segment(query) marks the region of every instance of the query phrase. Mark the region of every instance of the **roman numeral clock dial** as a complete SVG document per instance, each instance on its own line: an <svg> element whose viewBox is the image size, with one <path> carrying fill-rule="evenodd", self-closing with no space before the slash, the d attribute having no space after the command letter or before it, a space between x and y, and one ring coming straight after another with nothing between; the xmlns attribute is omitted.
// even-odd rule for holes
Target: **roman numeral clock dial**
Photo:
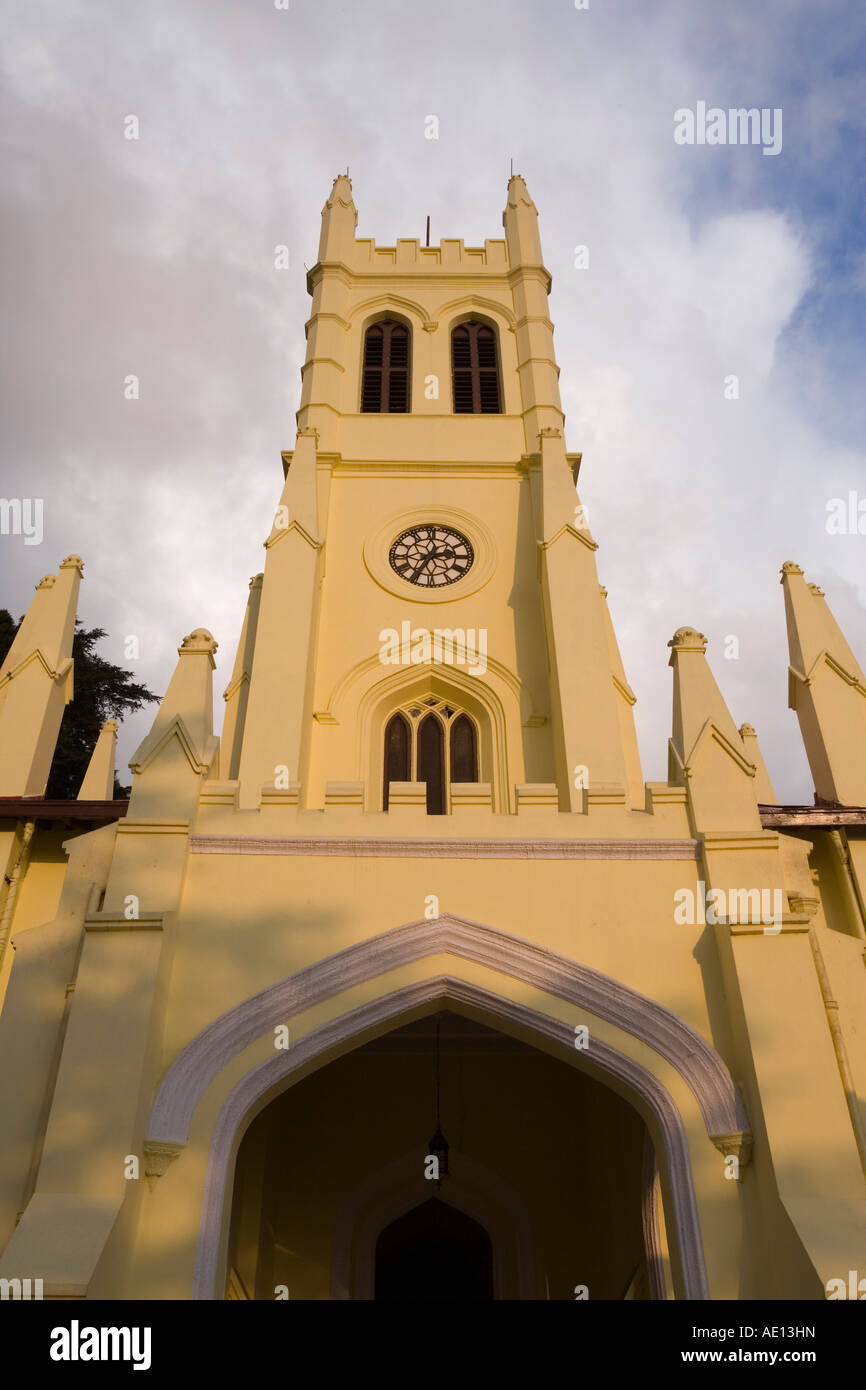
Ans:
<svg viewBox="0 0 866 1390"><path fill-rule="evenodd" d="M389 557L391 568L404 580L419 587L440 587L456 582L468 572L474 560L473 550L469 541L460 533L447 527L432 524L414 527L402 533L391 546Z"/></svg>

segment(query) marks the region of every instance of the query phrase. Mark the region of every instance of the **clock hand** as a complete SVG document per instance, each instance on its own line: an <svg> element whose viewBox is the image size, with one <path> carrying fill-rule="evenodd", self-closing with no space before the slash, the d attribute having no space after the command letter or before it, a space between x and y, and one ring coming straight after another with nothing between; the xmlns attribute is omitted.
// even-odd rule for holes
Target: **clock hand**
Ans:
<svg viewBox="0 0 866 1390"><path fill-rule="evenodd" d="M435 558L435 554L431 552L427 554L421 564L416 567L413 577L413 582L417 582L417 581L424 569L429 563L431 559Z"/></svg>
<svg viewBox="0 0 866 1390"><path fill-rule="evenodd" d="M416 568L413 573L413 582L417 582L424 570L431 561L439 558L454 559L456 555L452 547L447 546L429 551L423 560Z"/></svg>
<svg viewBox="0 0 866 1390"><path fill-rule="evenodd" d="M426 558L425 563L432 559L445 558L451 559L455 558L455 553L452 547L446 546L437 550L431 551Z"/></svg>

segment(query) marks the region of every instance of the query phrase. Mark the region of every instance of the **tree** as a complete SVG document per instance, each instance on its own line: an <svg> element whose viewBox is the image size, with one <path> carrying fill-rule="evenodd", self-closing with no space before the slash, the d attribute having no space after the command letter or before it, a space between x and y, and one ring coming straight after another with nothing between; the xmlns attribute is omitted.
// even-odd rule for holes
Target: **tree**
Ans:
<svg viewBox="0 0 866 1390"><path fill-rule="evenodd" d="M119 719L160 698L144 685L134 681L132 673L103 659L95 650L96 644L108 635L101 628L85 629L77 619L73 642L74 678L74 698L65 708L46 790L46 798L76 799L103 722L109 718ZM15 623L7 609L0 609L0 664L4 659L21 624ZM131 788L120 784L115 773L114 798L128 798Z"/></svg>

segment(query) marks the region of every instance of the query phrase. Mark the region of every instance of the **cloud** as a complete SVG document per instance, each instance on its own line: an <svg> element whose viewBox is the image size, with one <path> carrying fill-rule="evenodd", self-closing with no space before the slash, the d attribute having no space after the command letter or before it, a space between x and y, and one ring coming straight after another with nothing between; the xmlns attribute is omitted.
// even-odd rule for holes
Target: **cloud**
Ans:
<svg viewBox="0 0 866 1390"><path fill-rule="evenodd" d="M455 235L474 245L498 234L510 157L525 175L540 212L570 449L584 450L581 484L637 710L646 775L664 778L670 717L667 639L685 621L711 636L710 658L736 719L754 722L780 797L808 801L812 792L792 714L784 718L786 656L778 567L793 558L820 584L864 662L865 540L826 534L826 499L866 485L857 414L862 408L858 373L840 370L833 343L862 352L862 313L842 331L843 302L866 292L846 202L863 85L844 59L863 23L857 6L832 0L819 25L808 0L702 8L680 0L644 7L615 2L578 13L568 3L440 2L432 12L399 4L293 3L288 12L215 0L123 7L97 0L61 8L36 0L7 8L3 54L5 139L4 494L46 498L45 541L40 551L3 537L4 603L22 612L40 575L73 549L86 557L81 616L112 634L105 654L121 661L124 634L140 635L139 677L164 691L181 636L200 625L220 641L218 677L227 682L251 574L257 571L282 480L278 451L292 445L308 306L304 268L315 260L319 212L336 171L350 165L363 234L387 244L397 236ZM673 145L673 110L701 98L724 105L783 105L786 143L775 160L750 147L690 148ZM123 727L122 762L148 727L150 712ZM722 638L740 634L740 660L724 661ZM123 379L139 375L140 400L124 400ZM290 269L274 269L274 245L289 246ZM423 138L428 113L440 117L439 141ZM574 267L575 245L590 247L589 270ZM123 138L127 115L139 117L140 139ZM739 400L725 399L725 377L739 377Z"/></svg>

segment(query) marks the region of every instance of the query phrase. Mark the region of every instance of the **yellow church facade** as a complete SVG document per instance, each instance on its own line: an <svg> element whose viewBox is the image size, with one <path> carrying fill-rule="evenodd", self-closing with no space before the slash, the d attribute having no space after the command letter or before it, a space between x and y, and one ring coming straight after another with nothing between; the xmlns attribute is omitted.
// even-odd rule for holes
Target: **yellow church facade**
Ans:
<svg viewBox="0 0 866 1390"><path fill-rule="evenodd" d="M105 725L77 803L47 803L43 796L64 705L73 697L72 637L83 562L74 554L42 581L0 673L0 992L0 1279L38 1280L53 1299L817 1299L866 1295L866 680L821 591L791 562L781 573L790 650L789 689L815 783L815 807L779 807L751 726L736 726L712 673L701 632L683 625L669 642L674 706L667 781L644 783L628 684L596 567L596 544L577 490L580 455L567 452L537 212L520 175L509 181L503 238L479 246L359 239L351 182L339 176L324 209L296 432L260 575L252 578L219 739L213 733L214 638L204 626L186 636L151 730L134 755L130 803L112 802L116 729Z"/></svg>

